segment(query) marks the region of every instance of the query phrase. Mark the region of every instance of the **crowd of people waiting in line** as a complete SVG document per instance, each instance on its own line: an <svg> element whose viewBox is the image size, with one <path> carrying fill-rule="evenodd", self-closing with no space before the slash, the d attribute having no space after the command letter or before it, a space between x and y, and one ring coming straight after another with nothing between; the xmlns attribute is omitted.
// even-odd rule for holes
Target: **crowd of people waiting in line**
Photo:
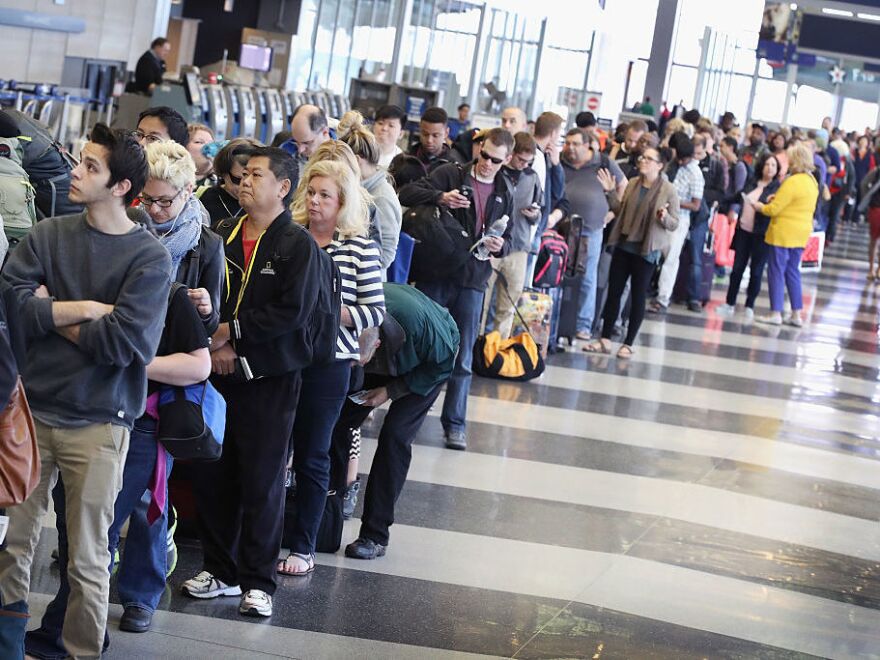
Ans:
<svg viewBox="0 0 880 660"><path fill-rule="evenodd" d="M567 131L562 116L547 111L530 123L521 108L505 108L498 128L470 130L463 104L451 140L449 118L442 108L426 109L408 148L399 144L407 119L400 107L382 106L369 129L358 112L349 112L334 126L316 106L300 106L289 127L267 147L249 138L217 143L209 126L188 124L170 107L148 108L128 131L96 124L71 175L70 200L84 212L39 222L11 252L2 272L2 286L13 294L28 349L20 367L33 412L43 469L38 487L24 503L10 508L7 544L0 554L0 595L3 603L26 600L43 519L52 499L56 515L61 588L26 645L36 657L98 657L109 642L106 627L111 570L117 569L122 631L147 631L176 558L167 483L174 461L157 440L157 398L162 385L187 386L210 379L228 404L221 459L189 466L204 568L180 586L192 598L239 597L242 615L271 616L278 575L305 576L314 571L316 540L329 493L342 492L346 516L352 514L359 490L360 428L374 408L389 402L367 484L359 537L344 549L349 558L374 559L386 553L396 502L406 479L414 436L445 385L441 419L447 448L465 450L474 341L489 323L505 337L511 332L514 302L530 283L544 232L578 216L585 252L576 295L576 338L587 352L606 353L625 322L619 357L631 357L645 312L665 313L685 254L689 310L701 312L702 256L710 215L723 212L734 224L736 257L722 314L733 315L745 268L751 268L744 314L752 315L766 264L772 313L759 320L780 325L786 287L792 311L785 322L802 325L799 258L814 225L825 229L831 242L838 222L858 221L858 200L867 195L872 255L880 232L880 197L870 132L858 137L828 127L808 132L751 125L743 145L733 115L725 114L717 125L693 110L656 126L648 116L606 133L588 111ZM457 271L407 284L386 281L396 261L404 212L423 207L440 207L454 217L471 244L480 241L491 260L468 256ZM286 485L297 487L288 556L280 558ZM551 322L550 350L558 348L558 303ZM503 216L510 218L501 236L485 232ZM124 522L129 526L120 562L117 551ZM492 295L502 285L509 295Z"/></svg>

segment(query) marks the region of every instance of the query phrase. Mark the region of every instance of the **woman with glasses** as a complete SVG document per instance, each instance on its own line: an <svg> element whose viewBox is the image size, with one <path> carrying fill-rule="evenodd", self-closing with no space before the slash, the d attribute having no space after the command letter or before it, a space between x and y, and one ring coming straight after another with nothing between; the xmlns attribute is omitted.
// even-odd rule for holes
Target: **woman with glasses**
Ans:
<svg viewBox="0 0 880 660"><path fill-rule="evenodd" d="M199 199L209 214L211 226L224 219L240 217L244 212L239 203L238 197L242 174L247 163L254 150L261 145L254 140L245 138L238 138L231 141L218 152L214 160L214 171L221 184L203 191Z"/></svg>
<svg viewBox="0 0 880 660"><path fill-rule="evenodd" d="M632 357L634 343L644 316L649 283L662 253L669 245L671 233L678 227L679 219L678 197L674 187L661 173L669 160L667 154L654 148L646 148L638 159L639 175L629 180L622 197L618 197L615 178L606 170L599 170L598 178L608 198L609 206L617 218L607 244L614 247L610 269L607 301L604 308L601 338L583 347L585 352L606 354L610 353L612 332L619 312L621 299L627 280L631 280L630 313L626 337L616 355L620 358Z"/></svg>

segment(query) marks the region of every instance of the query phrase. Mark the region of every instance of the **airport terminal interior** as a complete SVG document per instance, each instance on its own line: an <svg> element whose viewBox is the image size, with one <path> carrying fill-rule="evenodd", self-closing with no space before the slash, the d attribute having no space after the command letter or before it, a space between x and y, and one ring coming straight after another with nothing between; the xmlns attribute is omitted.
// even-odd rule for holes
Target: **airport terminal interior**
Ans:
<svg viewBox="0 0 880 660"><path fill-rule="evenodd" d="M0 0L0 207L6 244L0 282L0 500L0 658L217 659L305 658L880 659L880 0L544 0ZM197 433L168 428L183 405L195 414Z"/></svg>

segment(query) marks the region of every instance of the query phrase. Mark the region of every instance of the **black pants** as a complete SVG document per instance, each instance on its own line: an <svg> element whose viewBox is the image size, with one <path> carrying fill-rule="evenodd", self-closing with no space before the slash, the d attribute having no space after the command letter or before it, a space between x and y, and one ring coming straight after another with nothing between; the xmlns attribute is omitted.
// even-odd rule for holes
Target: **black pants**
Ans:
<svg viewBox="0 0 880 660"><path fill-rule="evenodd" d="M276 585L276 567L282 536L286 463L300 385L300 373L260 379L245 383L224 383L217 379L217 387L227 402L227 422L222 456L217 462L193 465L194 491L198 509L198 524L204 555L204 569L229 585L241 585L242 590L259 589L273 595Z"/></svg>
<svg viewBox="0 0 880 660"><path fill-rule="evenodd" d="M626 337L624 341L625 345L632 346L644 318L648 287L656 265L648 261L641 256L615 247L612 257L609 276L608 296L603 315L602 337L609 340L612 336L615 322L618 317L622 296L627 280L631 278L630 287L630 311Z"/></svg>
<svg viewBox="0 0 880 660"><path fill-rule="evenodd" d="M766 266L770 247L766 244L764 235L746 231L737 227L732 245L735 252L734 262L730 276L729 286L726 301L731 307L735 306L742 278L748 264L750 266L750 277L747 290L746 307L753 309L761 289L764 271Z"/></svg>
<svg viewBox="0 0 880 660"><path fill-rule="evenodd" d="M379 435L377 448L372 464L364 500L364 508L359 536L370 539L382 545L388 545L390 527L394 521L394 507L405 483L411 461L411 445L427 414L440 393L441 384L424 396L412 393L393 401L386 415ZM372 409L354 403L347 398L334 431L333 443L334 463L341 466L343 461L347 462L350 439L349 429L360 427ZM382 386L389 381L389 377L367 374L364 381L364 389L371 389ZM340 469L334 469L334 475L340 474ZM344 470L338 478L344 479Z"/></svg>
<svg viewBox="0 0 880 660"><path fill-rule="evenodd" d="M845 210L847 198L845 191L839 191L833 194L829 203L829 209L828 222L826 228L826 242L831 242L835 241L837 224L840 220L842 223L841 217Z"/></svg>

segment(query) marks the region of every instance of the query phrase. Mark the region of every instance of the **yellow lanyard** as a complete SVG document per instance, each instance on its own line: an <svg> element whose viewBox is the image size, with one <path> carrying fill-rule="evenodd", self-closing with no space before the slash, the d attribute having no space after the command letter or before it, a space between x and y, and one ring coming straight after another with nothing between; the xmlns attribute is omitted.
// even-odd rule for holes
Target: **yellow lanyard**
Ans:
<svg viewBox="0 0 880 660"><path fill-rule="evenodd" d="M264 229L259 236L252 251L251 256L246 268L243 272L243 277L233 314L233 318L237 318L238 311L254 265L262 236L266 233ZM244 223L248 216L244 214L226 241L226 245L230 245L242 228ZM230 290L230 276L228 262L227 260L226 268L227 301ZM244 233L242 230L242 242L244 242Z"/></svg>

